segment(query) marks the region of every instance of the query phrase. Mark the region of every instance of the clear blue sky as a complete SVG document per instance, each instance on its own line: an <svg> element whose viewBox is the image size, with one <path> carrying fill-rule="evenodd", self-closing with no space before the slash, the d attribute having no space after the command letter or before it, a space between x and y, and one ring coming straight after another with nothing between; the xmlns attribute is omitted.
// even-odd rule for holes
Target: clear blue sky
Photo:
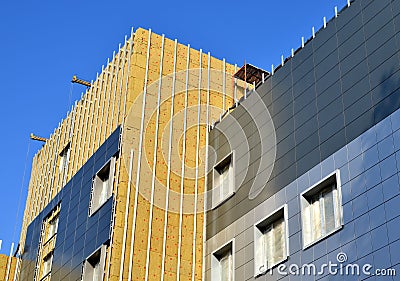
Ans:
<svg viewBox="0 0 400 281"><path fill-rule="evenodd" d="M29 1L2 1L0 11L0 49L2 56L0 92L3 101L0 112L0 152L2 157L0 175L0 239L4 241L0 253L9 253L12 242L18 242L20 229L27 192L32 158L42 144L29 140L29 132L39 135L47 138L67 112L71 77L75 74L88 80L95 79L96 73L123 41L125 35L130 33L131 27L151 28L157 33L186 44L190 43L193 48L202 49L219 58L225 58L228 62L242 65L245 60L269 71L272 64L279 64L281 55L289 56L291 48L297 49L301 43L301 36L311 37L311 27L321 28L323 15L330 19L334 13L334 6L343 7L347 0L329 0L229 1L208 0L198 1L67 1ZM29 141L30 142L25 180L20 201L20 192ZM73 100L78 99L84 89L78 85L73 89Z"/></svg>

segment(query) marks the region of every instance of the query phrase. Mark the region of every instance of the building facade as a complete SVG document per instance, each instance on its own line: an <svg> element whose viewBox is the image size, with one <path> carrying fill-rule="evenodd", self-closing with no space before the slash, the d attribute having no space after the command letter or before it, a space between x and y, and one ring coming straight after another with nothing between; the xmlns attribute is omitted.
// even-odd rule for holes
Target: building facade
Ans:
<svg viewBox="0 0 400 281"><path fill-rule="evenodd" d="M9 256L2 254L0 254L0 280L13 280L15 276L15 269L17 261L17 260L15 257Z"/></svg>
<svg viewBox="0 0 400 281"><path fill-rule="evenodd" d="M232 77L236 67L212 56L146 30L138 28L131 36L107 64L102 71L47 140L42 149L34 156L20 242L20 257L18 265L19 280L201 280L203 275L204 222L204 202L201 195L205 191L203 149L207 139L207 124L233 105L242 95L244 84Z"/></svg>
<svg viewBox="0 0 400 281"><path fill-rule="evenodd" d="M400 98L400 3L394 0L354 0L270 74L248 64L239 70L235 66L147 30L137 29L112 58L34 157L16 267L18 280L348 280L375 280L378 269L385 270L387 280L396 280L393 271L400 271L399 209L400 197L399 170ZM318 272L330 262L346 265L371 265L370 271L350 274Z"/></svg>
<svg viewBox="0 0 400 281"><path fill-rule="evenodd" d="M400 186L399 182L400 162L400 97L400 2L387 0L379 1L355 0L330 21L278 68L245 99L241 100L237 108L214 127L209 136L209 142L217 156L209 159L208 187L215 195L207 216L206 237L206 280L399 280L395 273L400 274L400 230ZM267 109L270 115L262 115Z"/></svg>

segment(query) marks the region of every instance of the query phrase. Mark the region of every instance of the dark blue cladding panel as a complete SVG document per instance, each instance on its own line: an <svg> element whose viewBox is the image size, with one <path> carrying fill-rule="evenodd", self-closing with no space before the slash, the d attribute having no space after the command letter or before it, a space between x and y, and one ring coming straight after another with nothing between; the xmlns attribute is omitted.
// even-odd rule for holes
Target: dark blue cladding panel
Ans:
<svg viewBox="0 0 400 281"><path fill-rule="evenodd" d="M242 143L247 140L250 152L250 166L243 182L236 194L219 207L209 212L207 220L207 238L211 237L273 195L285 186L353 140L395 111L400 107L400 14L398 1L390 0L354 0L350 6L341 10L338 17L329 21L326 27L318 31L315 38L308 40L305 46L296 51L294 57L287 60L284 65L277 68L274 75L268 77L265 82L256 89L258 95L262 98L270 113L275 126L277 149L275 165L271 177L258 197L250 201L244 194L248 194L260 161L260 150L254 141L260 133L243 109L245 104L257 100L251 95L234 110L230 114L242 126L244 135L236 134L229 143ZM209 135L209 143L214 147L218 160L230 151L229 145L220 146L224 135L217 130L212 130ZM230 126L225 118L217 127L229 130ZM252 105L251 110L257 111L263 106Z"/></svg>
<svg viewBox="0 0 400 281"><path fill-rule="evenodd" d="M105 165L110 158L117 155L119 148L120 132L121 130L119 126L85 164L60 191L43 210L31 223L27 229L25 249L22 257L21 280L33 280L39 244L42 223L43 219L52 211L55 206L61 204L58 230L53 259L52 275L55 280L62 280L71 276L79 276L81 273L81 268L82 264L87 257L103 244L107 243L110 238L110 226L111 226L114 197L110 197L93 215L89 217L89 209L92 180L95 174L101 167Z"/></svg>

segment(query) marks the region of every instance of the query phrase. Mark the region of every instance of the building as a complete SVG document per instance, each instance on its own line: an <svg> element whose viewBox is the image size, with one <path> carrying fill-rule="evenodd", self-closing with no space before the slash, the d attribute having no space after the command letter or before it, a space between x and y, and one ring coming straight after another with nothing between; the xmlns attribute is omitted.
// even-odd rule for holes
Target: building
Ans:
<svg viewBox="0 0 400 281"><path fill-rule="evenodd" d="M248 64L238 70L235 66L143 29L136 30L103 69L101 73L67 115L34 158L20 242L19 280L344 280L375 280L365 272L344 275L312 272L333 261L352 271L358 265L371 265L370 272L380 269L391 280L395 280L394 271L400 269L399 210L399 183L400 155L398 143L400 124L399 74L400 66L400 3L392 0L355 0L341 11L270 74Z"/></svg>
<svg viewBox="0 0 400 281"><path fill-rule="evenodd" d="M399 280L400 262L400 207L400 186L399 182L400 162L400 79L400 1L377 1L355 0L342 10L320 30L278 68L245 99L241 101L238 107L214 127L209 134L209 141L217 156L209 159L208 187L214 195L206 221L206 280ZM329 263L337 264L330 272Z"/></svg>
<svg viewBox="0 0 400 281"><path fill-rule="evenodd" d="M201 280L203 275L204 201L201 196L204 192L204 161L200 162L200 155L207 139L207 124L216 119L238 99L242 96L244 84L234 78L235 66L167 38L139 28L131 36L107 64L95 81L90 83L86 93L77 102L34 157L20 243L20 280L96 280L131 280L189 280Z"/></svg>
<svg viewBox="0 0 400 281"><path fill-rule="evenodd" d="M13 280L15 275L15 271L17 260L15 257L9 256L2 254L0 254L0 280Z"/></svg>

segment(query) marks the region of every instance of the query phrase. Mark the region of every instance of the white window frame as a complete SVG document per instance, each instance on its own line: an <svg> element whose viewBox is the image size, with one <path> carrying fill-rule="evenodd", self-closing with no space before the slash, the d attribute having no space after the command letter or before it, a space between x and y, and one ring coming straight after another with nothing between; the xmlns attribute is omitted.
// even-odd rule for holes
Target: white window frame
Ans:
<svg viewBox="0 0 400 281"><path fill-rule="evenodd" d="M231 255L230 266L231 281L235 281L235 252L234 239L232 239L220 247L216 250L212 252L211 257L211 281L222 281L221 278L221 259L225 256L224 254L230 250Z"/></svg>
<svg viewBox="0 0 400 281"><path fill-rule="evenodd" d="M262 219L255 223L253 227L254 231L254 277L256 277L264 274L270 270L288 259L289 253L289 238L288 215L288 211L287 204L284 204L266 216ZM269 228L278 220L282 218L280 214L283 214L284 226L284 237L283 237L285 244L284 254L283 258L275 262L276 263L269 264L267 260L267 253L265 253L265 247L264 243L265 235L265 230Z"/></svg>
<svg viewBox="0 0 400 281"><path fill-rule="evenodd" d="M232 196L235 192L235 151L233 151L221 159L213 168L212 177L213 181L212 182L212 209L215 209L223 203ZM221 182L223 178L219 172L220 169L224 162L226 162L229 161L228 175L229 179L229 185L228 190L229 191L225 192L225 188L221 188Z"/></svg>
<svg viewBox="0 0 400 281"><path fill-rule="evenodd" d="M90 255L86 259L84 262L83 267L83 271L81 280L84 281L91 281L95 280L93 276L94 271L96 270L96 266L92 266L94 265L90 262L90 259L94 257L95 255L99 255L99 261L96 265L100 266L99 267L100 273L100 277L99 281L103 280L104 273L106 256L106 245L102 245L97 249Z"/></svg>
<svg viewBox="0 0 400 281"><path fill-rule="evenodd" d="M344 224L343 221L343 216L342 197L340 175L340 170L336 170L300 194L301 220L302 230L302 234L303 250L315 244L336 232L342 228ZM321 215L321 234L318 238L312 239L312 232L313 228L310 224L311 220L310 216L306 208L310 208L312 199L316 197L322 198L322 193L329 188L331 185L333 189L334 203L333 207L334 209L334 218L335 226L333 230L327 231L323 229L324 220L324 216ZM325 207L319 207L322 215ZM311 233L311 234L306 234L306 231ZM333 184L335 184L335 188L333 188ZM305 222L308 220L310 223ZM311 235L311 238L307 237Z"/></svg>
<svg viewBox="0 0 400 281"><path fill-rule="evenodd" d="M116 157L112 157L111 159L98 170L93 178L89 211L89 216L93 215L97 210L101 208L104 204L111 196L113 191L113 187L115 168ZM108 178L106 183L98 175L103 172L104 168L105 170L109 164L109 173ZM95 202L100 199L103 197L105 198L99 202ZM106 194L103 194L105 190ZM106 185L106 187L103 186Z"/></svg>

